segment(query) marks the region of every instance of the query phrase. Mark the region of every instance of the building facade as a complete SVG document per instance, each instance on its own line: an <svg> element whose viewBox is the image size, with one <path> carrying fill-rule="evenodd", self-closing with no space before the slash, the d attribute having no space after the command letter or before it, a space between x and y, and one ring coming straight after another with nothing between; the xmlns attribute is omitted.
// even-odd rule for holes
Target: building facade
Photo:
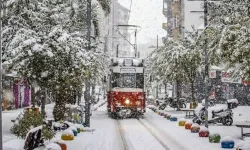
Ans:
<svg viewBox="0 0 250 150"><path fill-rule="evenodd" d="M124 27L117 27L120 25L128 25L129 17L129 13L130 11L125 7L121 5L118 1L119 0L112 0L111 8L111 12L109 16L108 16L104 19L105 21L106 30L108 31L108 36L106 36L106 40L105 42L107 46L106 47L107 52L108 50L108 54L113 57L120 56L124 56L129 55L129 43L123 39L126 37L129 41L130 39L128 29Z"/></svg>
<svg viewBox="0 0 250 150"><path fill-rule="evenodd" d="M185 37L185 32L190 32L194 30L203 30L204 28L204 18L203 20L204 13L204 9L203 4L204 6L204 0L163 0L163 13L164 15L167 19L167 23L163 23L163 29L164 29L168 32L168 36L174 38L175 40L179 40L181 38Z"/></svg>

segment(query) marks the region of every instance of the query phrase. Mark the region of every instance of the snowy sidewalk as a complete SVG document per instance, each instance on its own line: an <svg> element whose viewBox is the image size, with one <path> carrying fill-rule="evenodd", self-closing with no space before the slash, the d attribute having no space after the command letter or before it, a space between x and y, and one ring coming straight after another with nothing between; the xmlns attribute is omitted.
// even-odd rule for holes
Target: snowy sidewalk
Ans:
<svg viewBox="0 0 250 150"><path fill-rule="evenodd" d="M178 143L186 149L193 150L222 150L220 143L210 143L208 139L209 138L203 138L199 137L197 133L191 133L190 130L187 130L183 127L179 127L178 125L178 121L176 122L172 122L168 120L162 116L160 116L149 109L145 115L145 121L148 122L162 133L166 134L167 138L170 138L174 142ZM235 145L236 145L242 140L238 139L240 138L240 128L238 128L234 126L223 126L219 124L215 125L209 125L209 129L210 133L219 133L223 139L224 136L229 136L233 137L235 141ZM250 119L250 107L248 106L239 106L238 108L234 109L233 110L234 114L234 118L233 118L235 122L245 121L249 121ZM182 118L186 115L184 112L171 110L167 110L168 113L178 118Z"/></svg>

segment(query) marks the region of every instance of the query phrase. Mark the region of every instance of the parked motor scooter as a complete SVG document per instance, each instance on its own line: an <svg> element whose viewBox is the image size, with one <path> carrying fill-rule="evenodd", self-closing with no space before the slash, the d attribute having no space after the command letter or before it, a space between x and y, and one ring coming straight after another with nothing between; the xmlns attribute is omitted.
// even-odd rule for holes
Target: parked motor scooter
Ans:
<svg viewBox="0 0 250 150"><path fill-rule="evenodd" d="M237 104L236 106L235 101L232 101L228 100L227 103L227 108L225 109L217 110L213 110L212 113L212 119L208 120L208 123L214 123L212 124L221 123L226 126L231 126L233 123L233 114L232 109L237 107ZM195 114L195 117L193 118L193 122L199 124L203 124L205 121L205 107L203 104L201 107L197 108L194 114Z"/></svg>
<svg viewBox="0 0 250 150"><path fill-rule="evenodd" d="M167 99L163 102L165 103L162 103L159 107L160 110L164 110L167 106L168 105L173 108L186 108L185 99L181 98L180 99L179 103L178 103L176 98L165 98Z"/></svg>

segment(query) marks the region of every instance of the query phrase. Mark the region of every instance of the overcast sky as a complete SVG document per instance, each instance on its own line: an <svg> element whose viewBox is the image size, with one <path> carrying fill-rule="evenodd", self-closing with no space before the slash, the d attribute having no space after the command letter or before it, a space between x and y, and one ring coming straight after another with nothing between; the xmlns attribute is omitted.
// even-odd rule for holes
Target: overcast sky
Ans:
<svg viewBox="0 0 250 150"><path fill-rule="evenodd" d="M133 24L138 25L142 27L142 29L138 35L138 44L142 44L146 43L151 42L156 39L156 36L159 35L159 39L161 40L161 36L162 37L166 36L166 31L162 29L162 22L166 22L166 18L163 16L162 11L163 0L132 0L132 6L129 24ZM128 8L129 10L131 0L119 0L119 3Z"/></svg>

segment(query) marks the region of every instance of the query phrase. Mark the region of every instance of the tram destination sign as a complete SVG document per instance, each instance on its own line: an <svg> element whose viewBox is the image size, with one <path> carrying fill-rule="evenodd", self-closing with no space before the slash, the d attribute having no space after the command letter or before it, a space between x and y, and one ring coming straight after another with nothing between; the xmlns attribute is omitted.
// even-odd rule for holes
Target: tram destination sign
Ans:
<svg viewBox="0 0 250 150"><path fill-rule="evenodd" d="M120 71L122 73L136 73L136 69L134 68L121 68Z"/></svg>

